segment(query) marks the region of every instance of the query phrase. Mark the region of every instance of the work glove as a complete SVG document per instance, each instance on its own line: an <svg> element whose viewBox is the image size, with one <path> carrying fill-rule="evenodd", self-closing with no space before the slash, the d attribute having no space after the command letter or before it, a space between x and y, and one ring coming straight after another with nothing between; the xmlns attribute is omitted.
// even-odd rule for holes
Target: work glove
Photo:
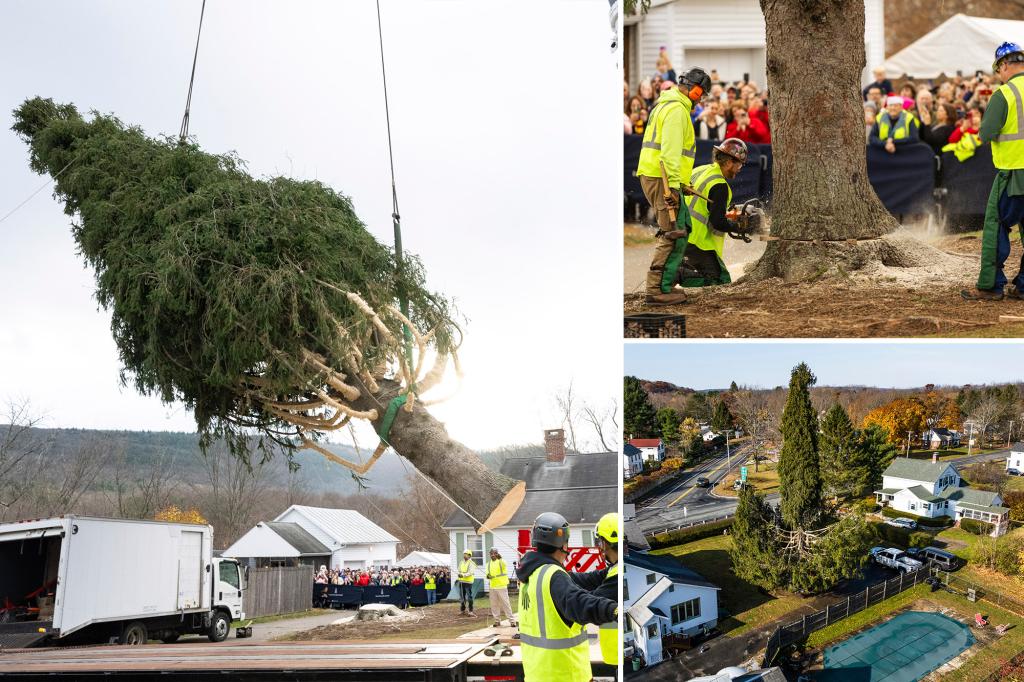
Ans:
<svg viewBox="0 0 1024 682"><path fill-rule="evenodd" d="M678 193L674 190L670 190L669 194L664 198L666 204L669 208L673 210L677 210L680 206L679 197Z"/></svg>

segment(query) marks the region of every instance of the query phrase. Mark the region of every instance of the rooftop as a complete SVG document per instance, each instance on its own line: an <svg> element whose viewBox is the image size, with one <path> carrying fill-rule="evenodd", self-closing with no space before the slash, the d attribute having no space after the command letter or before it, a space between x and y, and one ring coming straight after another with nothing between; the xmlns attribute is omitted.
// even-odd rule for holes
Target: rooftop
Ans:
<svg viewBox="0 0 1024 682"><path fill-rule="evenodd" d="M299 505L293 505L274 520L279 521L293 510L310 521L340 545L377 543L375 542L398 542L398 539L358 512L353 510L315 507Z"/></svg>
<svg viewBox="0 0 1024 682"><path fill-rule="evenodd" d="M671 556L653 555L643 552L629 552L624 559L624 563L667 576L674 583L719 589L719 587L709 582L700 574L682 565Z"/></svg>
<svg viewBox="0 0 1024 682"><path fill-rule="evenodd" d="M661 444L661 439L630 439L629 444L630 444L638 448L647 447L659 447Z"/></svg>
<svg viewBox="0 0 1024 682"><path fill-rule="evenodd" d="M932 462L928 460L911 459L904 457L898 457L883 471L883 476L895 477L935 483L951 465L946 462Z"/></svg>
<svg viewBox="0 0 1024 682"><path fill-rule="evenodd" d="M286 542L297 550L300 556L315 556L332 554L330 550L307 531L296 523L276 522L265 522L264 525L272 530Z"/></svg>

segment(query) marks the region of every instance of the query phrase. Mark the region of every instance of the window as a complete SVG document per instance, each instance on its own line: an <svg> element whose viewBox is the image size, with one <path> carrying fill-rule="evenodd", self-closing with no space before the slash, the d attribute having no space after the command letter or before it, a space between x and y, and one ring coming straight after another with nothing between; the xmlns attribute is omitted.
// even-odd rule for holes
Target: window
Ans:
<svg viewBox="0 0 1024 682"><path fill-rule="evenodd" d="M922 508L924 509L922 510L928 511L932 508L931 507L929 503L923 503Z"/></svg>
<svg viewBox="0 0 1024 682"><path fill-rule="evenodd" d="M648 585L652 585L656 582L657 578L656 574L652 573L648 573L646 577L646 580Z"/></svg>
<svg viewBox="0 0 1024 682"><path fill-rule="evenodd" d="M671 606L672 625L676 625L700 616L700 600L697 598Z"/></svg>
<svg viewBox="0 0 1024 682"><path fill-rule="evenodd" d="M236 589L240 589L240 584L237 566L236 564L229 562L221 562L219 565L219 579Z"/></svg>
<svg viewBox="0 0 1024 682"><path fill-rule="evenodd" d="M912 502L911 502L909 506L909 509L912 511L916 509L916 503Z"/></svg>
<svg viewBox="0 0 1024 682"><path fill-rule="evenodd" d="M652 623L647 627L647 631L648 639L654 639L658 637L658 627L657 623Z"/></svg>
<svg viewBox="0 0 1024 682"><path fill-rule="evenodd" d="M472 559L477 566L483 565L484 561L484 537L481 535L476 535L466 534L466 544L465 549L472 551ZM462 557L458 558L461 562Z"/></svg>
<svg viewBox="0 0 1024 682"><path fill-rule="evenodd" d="M623 577L623 598L624 602L629 600L628 585L628 581Z"/></svg>

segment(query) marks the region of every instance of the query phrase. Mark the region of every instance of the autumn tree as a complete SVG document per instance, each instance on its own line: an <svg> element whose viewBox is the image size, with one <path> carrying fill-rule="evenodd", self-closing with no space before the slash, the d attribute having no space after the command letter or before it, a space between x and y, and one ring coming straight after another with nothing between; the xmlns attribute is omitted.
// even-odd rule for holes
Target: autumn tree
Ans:
<svg viewBox="0 0 1024 682"><path fill-rule="evenodd" d="M196 507L191 507L184 509L180 508L176 505L171 505L158 511L154 516L154 520L177 523L198 524L206 525L208 522L201 512Z"/></svg>
<svg viewBox="0 0 1024 682"><path fill-rule="evenodd" d="M912 436L921 433L926 430L926 410L919 399L911 397L896 399L871 411L864 419L863 426L877 425L886 430L890 442L894 444L907 444L908 432Z"/></svg>
<svg viewBox="0 0 1024 682"><path fill-rule="evenodd" d="M844 273L876 263L899 267L932 265L944 255L926 245L892 234L900 226L879 200L868 179L864 139L861 76L865 63L865 3L846 0L759 0L766 24L766 60L768 87L771 94L773 176L772 237L764 254L748 276L751 281L780 276L790 281Z"/></svg>
<svg viewBox="0 0 1024 682"><path fill-rule="evenodd" d="M154 139L108 115L95 114L89 121L72 105L36 97L15 110L13 130L29 145L29 167L54 178L54 192L74 219L72 231L78 250L95 273L97 301L113 316L111 326L126 380L142 393L183 404L193 413L204 446L222 439L243 462L279 450L289 457L297 448L309 448L358 475L364 475L390 445L481 521L513 490L520 495L524 485L488 468L476 453L449 437L443 425L429 413L430 392L457 363L461 334L451 302L427 286L425 273L415 257L401 257L367 231L348 198L318 182L278 177L264 180L250 176L238 156L205 154L194 140ZM354 420L370 424L381 438L375 453L364 463L349 462L321 445L327 436Z"/></svg>
<svg viewBox="0 0 1024 682"><path fill-rule="evenodd" d="M925 423L928 428L935 428L958 429L963 421L956 400L935 390L930 385L920 399L924 413Z"/></svg>

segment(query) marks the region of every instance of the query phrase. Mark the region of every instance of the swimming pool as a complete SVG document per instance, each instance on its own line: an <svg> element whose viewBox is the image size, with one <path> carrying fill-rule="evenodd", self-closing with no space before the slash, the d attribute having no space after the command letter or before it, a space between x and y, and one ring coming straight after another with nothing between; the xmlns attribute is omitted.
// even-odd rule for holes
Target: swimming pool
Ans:
<svg viewBox="0 0 1024 682"><path fill-rule="evenodd" d="M824 670L815 675L815 680L825 682L915 682L972 646L975 640L968 626L940 613L909 611L897 615L888 621L826 649L824 657Z"/></svg>

